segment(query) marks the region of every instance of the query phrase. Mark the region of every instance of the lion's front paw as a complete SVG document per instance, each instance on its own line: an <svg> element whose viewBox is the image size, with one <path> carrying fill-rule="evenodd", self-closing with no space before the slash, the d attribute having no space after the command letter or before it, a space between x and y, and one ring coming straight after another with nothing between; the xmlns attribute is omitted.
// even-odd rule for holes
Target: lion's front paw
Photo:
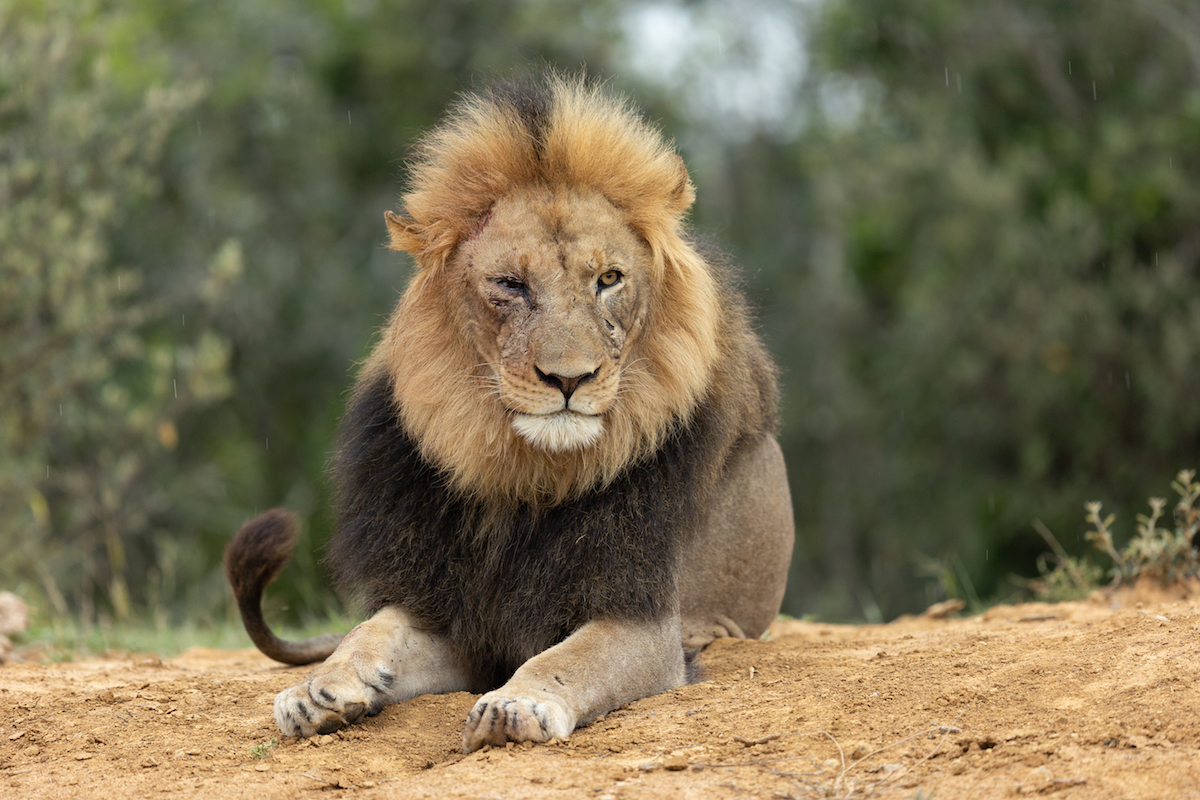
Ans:
<svg viewBox="0 0 1200 800"><path fill-rule="evenodd" d="M358 721L363 717L378 714L391 700L391 690L396 678L396 668L379 666L362 670L353 663L327 664L320 667L304 682L280 693L275 699L273 716L285 736L309 736L329 733Z"/></svg>
<svg viewBox="0 0 1200 800"><path fill-rule="evenodd" d="M547 693L540 693L536 696L504 696L496 691L482 696L470 713L464 730L463 741L464 752L471 752L485 745L501 745L508 741L521 742L526 741L540 742L566 738L575 727L573 716L561 700Z"/></svg>

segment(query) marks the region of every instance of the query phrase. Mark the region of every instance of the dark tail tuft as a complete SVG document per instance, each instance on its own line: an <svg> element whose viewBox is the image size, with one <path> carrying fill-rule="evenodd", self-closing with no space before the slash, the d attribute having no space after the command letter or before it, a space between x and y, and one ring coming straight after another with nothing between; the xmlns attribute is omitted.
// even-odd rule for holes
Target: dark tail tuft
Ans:
<svg viewBox="0 0 1200 800"><path fill-rule="evenodd" d="M268 627L261 611L261 598L266 586L275 578L291 556L297 539L295 515L284 509L273 509L244 524L227 548L224 555L225 573L233 590L247 633L258 648L269 657L286 664L301 665L323 660L331 654L343 637L338 634L327 634L296 642L279 639Z"/></svg>
<svg viewBox="0 0 1200 800"><path fill-rule="evenodd" d="M292 554L297 537L294 514L284 509L273 509L244 524L226 550L224 556L224 564L226 575L240 604L243 597L252 598L256 604L267 585L273 581Z"/></svg>

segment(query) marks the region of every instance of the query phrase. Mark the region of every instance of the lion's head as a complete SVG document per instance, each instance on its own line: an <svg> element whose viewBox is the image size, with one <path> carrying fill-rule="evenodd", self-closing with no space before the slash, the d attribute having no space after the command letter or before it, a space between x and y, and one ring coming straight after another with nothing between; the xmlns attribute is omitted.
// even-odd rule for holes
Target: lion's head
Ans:
<svg viewBox="0 0 1200 800"><path fill-rule="evenodd" d="M413 253L418 268L365 374L390 373L403 422L427 458L443 469L457 489L482 499L553 503L614 478L624 466L653 451L676 423L686 420L707 392L719 354L720 309L713 273L683 236L683 217L695 196L682 161L660 134L625 104L580 80L551 77L540 87L466 97L421 146L401 214L386 213L392 247Z"/></svg>

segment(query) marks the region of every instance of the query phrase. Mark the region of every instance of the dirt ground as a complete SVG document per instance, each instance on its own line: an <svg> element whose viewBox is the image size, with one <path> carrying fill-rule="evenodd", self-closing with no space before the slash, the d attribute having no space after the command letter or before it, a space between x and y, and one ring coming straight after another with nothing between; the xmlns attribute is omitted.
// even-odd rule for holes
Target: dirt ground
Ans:
<svg viewBox="0 0 1200 800"><path fill-rule="evenodd" d="M1200 597L1144 589L1078 603L1002 606L966 619L910 618L879 626L846 626L788 621L775 624L770 641L718 640L702 657L707 681L633 703L575 732L567 742L486 750L465 756L460 753L461 727L475 697L465 694L421 697L395 706L350 730L306 740L280 738L270 714L274 694L304 677L306 669L280 667L253 651L190 650L169 661L138 655L51 665L11 664L0 667L0 796L13 798L274 797L557 798L786 798L790 797L977 798L1042 795L1058 798L1200 798Z"/></svg>

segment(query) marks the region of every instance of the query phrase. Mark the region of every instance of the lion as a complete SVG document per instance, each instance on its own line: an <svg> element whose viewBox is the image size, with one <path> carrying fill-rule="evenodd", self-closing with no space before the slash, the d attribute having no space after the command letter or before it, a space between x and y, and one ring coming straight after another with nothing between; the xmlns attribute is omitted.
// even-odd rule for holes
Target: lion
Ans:
<svg viewBox="0 0 1200 800"><path fill-rule="evenodd" d="M776 369L759 339L729 268L703 256L686 234L684 216L694 201L694 185L673 146L624 99L586 80L552 74L527 85L498 87L463 97L418 147L400 212L384 213L392 249L413 255L415 272L360 374L341 425L332 467L339 521L325 558L339 587L355 596L370 616L349 633L289 643L274 636L262 617L260 595L291 554L295 538L292 515L278 508L246 524L227 549L226 570L250 637L265 654L288 665L324 662L274 701L274 717L284 736L329 733L417 695L458 691L482 693L464 724L463 751L510 742L565 740L577 727L633 700L679 687L695 677L695 654L717 636L759 637L779 612L794 540L792 508L777 428Z"/></svg>

